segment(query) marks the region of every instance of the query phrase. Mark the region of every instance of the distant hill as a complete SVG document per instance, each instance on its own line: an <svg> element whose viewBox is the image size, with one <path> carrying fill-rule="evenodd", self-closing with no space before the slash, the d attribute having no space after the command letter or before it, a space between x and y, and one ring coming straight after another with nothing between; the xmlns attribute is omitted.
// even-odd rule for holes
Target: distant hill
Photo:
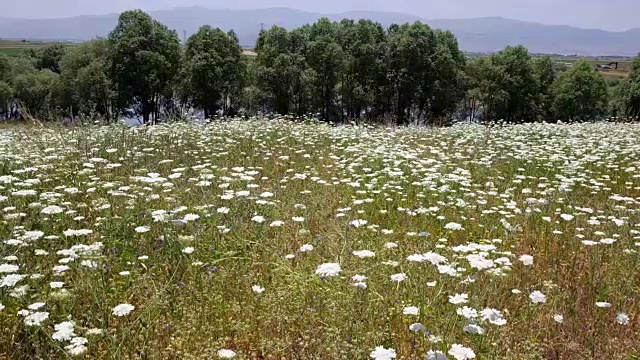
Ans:
<svg viewBox="0 0 640 360"><path fill-rule="evenodd" d="M232 29L237 33L242 45L246 47L253 47L262 23L266 27L277 25L290 29L314 22L321 17L327 17L332 20L338 21L345 18L356 19L364 18L379 22L385 26L395 23L422 21L435 28L451 30L458 38L462 50L473 52L494 52L508 45L525 45L531 52L573 55L634 55L640 52L640 28L622 32L611 32L602 30L577 28L566 26L553 26L496 17L465 19L451 19L427 20L411 14L367 11L354 11L337 14L322 14L284 8L275 8L252 10L209 9L200 7L184 7L175 9L150 12L151 16L177 31L181 38L185 30L188 35L195 33L199 27L206 24L228 30ZM67 18L45 19L12 19L0 18L0 38L11 39L86 40L100 36L104 37L116 26L118 14L97 16L82 16Z"/></svg>

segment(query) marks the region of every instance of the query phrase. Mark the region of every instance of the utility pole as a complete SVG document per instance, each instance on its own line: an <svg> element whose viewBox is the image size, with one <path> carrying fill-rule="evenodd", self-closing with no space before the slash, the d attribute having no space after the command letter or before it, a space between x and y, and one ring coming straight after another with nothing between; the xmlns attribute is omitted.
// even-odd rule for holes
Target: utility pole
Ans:
<svg viewBox="0 0 640 360"><path fill-rule="evenodd" d="M183 44L187 45L186 44L186 30L183 30Z"/></svg>
<svg viewBox="0 0 640 360"><path fill-rule="evenodd" d="M261 32L262 31L264 31L265 25L267 24L263 23L260 23Z"/></svg>

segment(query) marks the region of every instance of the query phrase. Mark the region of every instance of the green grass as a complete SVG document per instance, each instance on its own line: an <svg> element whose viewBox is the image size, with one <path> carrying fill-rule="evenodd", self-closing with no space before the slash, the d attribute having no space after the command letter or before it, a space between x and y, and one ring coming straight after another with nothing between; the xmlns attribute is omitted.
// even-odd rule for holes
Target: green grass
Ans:
<svg viewBox="0 0 640 360"><path fill-rule="evenodd" d="M24 50L31 49L37 49L45 47L50 45L57 44L56 42L24 42L4 40L0 40L0 53L4 54L11 57L16 57L20 55ZM63 43L67 46L73 46L76 44L68 43Z"/></svg>
<svg viewBox="0 0 640 360"><path fill-rule="evenodd" d="M422 359L429 350L448 352L455 343L473 349L477 359L627 359L640 349L638 286L640 224L640 126L631 124L534 125L503 127L460 126L442 129L350 127L253 119L228 121L201 127L177 123L133 130L117 126L77 127L11 125L0 130L0 263L18 265L18 271L5 266L0 279L12 273L28 275L13 286L0 287L0 359L66 358L72 350L92 359L215 359L220 349L234 350L237 359L367 359L377 346L395 350L398 359ZM461 307L499 310L507 324L499 325L477 318L485 334L473 335L464 330L468 321L456 311ZM86 349L71 346L69 339L54 340L55 324L73 320L73 336L87 337ZM49 313L39 326L28 326L19 311ZM322 263L340 263L338 276L320 276L315 271ZM112 309L122 303L136 306L127 316L115 316ZM536 290L546 294L546 303L534 304L528 296ZM450 296L467 293L468 303L452 304ZM354 275L365 275L366 288L355 287ZM534 256L531 267L518 260L525 254ZM617 323L618 312L630 317L628 325ZM375 257L357 257L357 250L370 250ZM410 305L418 308L419 315L402 314ZM391 276L404 273L407 279L394 283ZM410 324L424 324L425 330L410 331ZM68 230L92 230L74 237ZM254 284L266 289L260 294L251 290ZM28 310L30 304L45 303L40 309ZM563 315L563 324L554 321L553 315ZM611 307L597 307L595 302L609 302ZM64 282L61 288L51 288L53 282ZM103 333L91 335L88 329L100 329Z"/></svg>

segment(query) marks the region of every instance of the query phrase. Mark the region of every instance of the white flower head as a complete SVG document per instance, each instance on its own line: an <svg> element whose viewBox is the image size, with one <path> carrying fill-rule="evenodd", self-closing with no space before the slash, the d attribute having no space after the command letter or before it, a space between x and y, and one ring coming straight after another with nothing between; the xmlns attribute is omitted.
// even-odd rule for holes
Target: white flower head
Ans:
<svg viewBox="0 0 640 360"><path fill-rule="evenodd" d="M123 303L123 304L118 305L112 309L113 316L114 315L120 317L128 315L129 313L135 309L135 306L130 304Z"/></svg>

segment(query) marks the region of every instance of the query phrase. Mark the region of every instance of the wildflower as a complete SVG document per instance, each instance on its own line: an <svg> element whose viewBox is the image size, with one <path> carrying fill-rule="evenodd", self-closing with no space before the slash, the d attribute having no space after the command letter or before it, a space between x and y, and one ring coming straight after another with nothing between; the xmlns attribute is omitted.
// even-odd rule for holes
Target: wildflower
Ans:
<svg viewBox="0 0 640 360"><path fill-rule="evenodd" d="M460 304L467 303L468 301L468 295L464 293L460 294L456 294L452 296L449 296L449 302L453 304Z"/></svg>
<svg viewBox="0 0 640 360"><path fill-rule="evenodd" d="M409 330L416 332L418 331L425 330L426 328L423 324L419 323L412 323L414 324L409 325Z"/></svg>
<svg viewBox="0 0 640 360"><path fill-rule="evenodd" d="M256 215L252 217L251 220L258 223L261 223L265 221L265 218L262 216Z"/></svg>
<svg viewBox="0 0 640 360"><path fill-rule="evenodd" d="M397 273L399 274L394 274L390 276L391 281L394 282L398 283L404 281L407 277L408 276L404 273Z"/></svg>
<svg viewBox="0 0 640 360"><path fill-rule="evenodd" d="M192 254L195 250L195 248L193 247L185 247L182 251L183 253L188 254Z"/></svg>
<svg viewBox="0 0 640 360"><path fill-rule="evenodd" d="M6 264L0 264L0 273L13 273L18 271L19 269L19 268L17 265L9 264L4 263Z"/></svg>
<svg viewBox="0 0 640 360"><path fill-rule="evenodd" d="M279 227L283 225L284 223L283 221L277 220L272 222L271 221L270 227Z"/></svg>
<svg viewBox="0 0 640 360"><path fill-rule="evenodd" d="M373 251L367 250L361 250L357 251L353 251L352 254L357 257L362 258L368 258L375 257L375 253Z"/></svg>
<svg viewBox="0 0 640 360"><path fill-rule="evenodd" d="M341 268L339 264L335 263L324 263L320 265L319 265L316 270L316 274L320 275L321 276L331 277L336 276L341 272Z"/></svg>
<svg viewBox="0 0 640 360"><path fill-rule="evenodd" d="M258 285L253 285L252 287L252 291L256 293L256 294L260 294L265 291L265 288L262 287Z"/></svg>
<svg viewBox="0 0 640 360"><path fill-rule="evenodd" d="M134 229L135 232L140 233L144 233L150 231L150 227L148 226L139 226Z"/></svg>
<svg viewBox="0 0 640 360"><path fill-rule="evenodd" d="M408 306L410 307L405 307L403 310L403 314L406 315L419 315L419 308L414 306Z"/></svg>
<svg viewBox="0 0 640 360"><path fill-rule="evenodd" d="M124 303L116 306L112 310L113 315L120 317L128 315L129 313L135 309L135 306L128 304Z"/></svg>
<svg viewBox="0 0 640 360"><path fill-rule="evenodd" d="M473 319L478 317L478 313L476 309L471 308L467 306L464 306L464 307L456 309L456 313L466 318L467 319Z"/></svg>
<svg viewBox="0 0 640 360"><path fill-rule="evenodd" d="M42 214L49 215L58 214L63 212L63 210L62 208L58 206L52 205L53 206L48 206L43 208L41 211Z"/></svg>
<svg viewBox="0 0 640 360"><path fill-rule="evenodd" d="M618 312L616 316L616 322L621 325L628 325L630 319L628 315L626 313L622 312Z"/></svg>
<svg viewBox="0 0 640 360"><path fill-rule="evenodd" d="M24 321L25 325L30 326L38 326L49 317L49 313L47 312L36 312L34 313L29 315L24 318Z"/></svg>
<svg viewBox="0 0 640 360"><path fill-rule="evenodd" d="M546 295L541 292L536 290L529 295L530 300L534 303L545 303L546 301Z"/></svg>
<svg viewBox="0 0 640 360"><path fill-rule="evenodd" d="M218 349L217 355L219 358L230 359L235 357L236 355L237 354L233 351L228 349L220 349L219 351Z"/></svg>
<svg viewBox="0 0 640 360"><path fill-rule="evenodd" d="M454 359L459 360L466 360L475 358L476 356L472 349L463 346L459 344L452 344L448 352L448 354L454 357Z"/></svg>
<svg viewBox="0 0 640 360"><path fill-rule="evenodd" d="M519 261L521 261L525 266L529 266L533 265L533 256L524 254L526 255L520 255Z"/></svg>
<svg viewBox="0 0 640 360"><path fill-rule="evenodd" d="M500 326L505 325L507 322L504 318L502 313L499 311L495 309L491 308L486 308L480 312L483 320L487 321L492 324Z"/></svg>
<svg viewBox="0 0 640 360"><path fill-rule="evenodd" d="M449 222L443 227L447 230L451 230L456 231L463 230L463 228L461 224L454 222Z"/></svg>
<svg viewBox="0 0 640 360"><path fill-rule="evenodd" d="M314 250L314 246L310 244L305 244L300 247L299 252L306 252Z"/></svg>
<svg viewBox="0 0 640 360"><path fill-rule="evenodd" d="M465 325L463 329L466 332L475 335L481 335L485 333L484 329L478 325L473 323L472 323Z"/></svg>
<svg viewBox="0 0 640 360"><path fill-rule="evenodd" d="M66 321L61 323L54 325L54 329L56 330L52 336L53 339L59 341L68 341L72 339L75 335L74 330L74 323L70 321Z"/></svg>
<svg viewBox="0 0 640 360"><path fill-rule="evenodd" d="M375 360L388 360L395 359L396 357L396 352L394 349L388 348L390 349L385 348L382 346L378 346L371 352L370 357Z"/></svg>
<svg viewBox="0 0 640 360"><path fill-rule="evenodd" d="M555 322L562 324L564 322L564 318L563 315L558 314L554 314L556 315L553 315L553 318Z"/></svg>
<svg viewBox="0 0 640 360"><path fill-rule="evenodd" d="M597 302L595 303L597 307L602 308L610 308L612 305L610 303L606 302Z"/></svg>

